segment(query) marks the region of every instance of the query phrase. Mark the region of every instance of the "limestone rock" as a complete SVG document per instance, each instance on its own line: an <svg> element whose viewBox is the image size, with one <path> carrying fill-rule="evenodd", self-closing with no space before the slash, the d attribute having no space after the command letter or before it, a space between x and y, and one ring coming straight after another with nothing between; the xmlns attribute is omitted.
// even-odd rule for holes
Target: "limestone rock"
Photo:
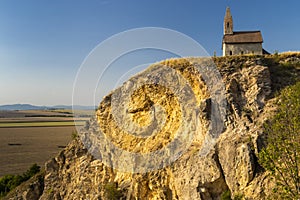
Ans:
<svg viewBox="0 0 300 200"><path fill-rule="evenodd" d="M219 199L224 192L230 190L232 197L240 195L247 199L267 199L273 184L267 173L262 170L257 161L257 155L262 147L263 139L262 125L272 114L275 109L272 105L272 96L274 83L270 80L277 80L270 71L267 58L259 57L229 57L214 59L222 76L226 98L224 126L220 127L222 133L219 138L210 133L214 118L214 112L223 112L212 107L217 101L211 96L213 87L209 87L208 78L193 68L197 63L210 68L207 59L175 59L167 60L152 66L144 72L132 78L121 87L105 97L100 104L97 112L80 133L81 139L74 140L62 151L57 156L46 163L43 190L18 190L18 198L11 199L38 199L62 199L199 199L210 200ZM121 166L137 170L136 166L131 166L131 162L123 152L119 154L110 151L108 142L101 144L102 151L97 153L97 148L93 148L93 141L106 138L97 135L101 129L106 136L113 140L115 145L130 152L147 154L166 146L176 138L176 131L181 128L182 120L190 121L196 119L192 124L187 123L183 126L183 130L190 130L195 132L193 140L184 152L174 152L180 153L176 161L156 169L157 164L165 164L155 161L160 158L156 153L152 162L145 163L141 167L152 167L156 170L136 173L114 169L110 166ZM174 84L169 87L164 87L158 84L148 84L137 88L128 96L130 100L128 104L118 98L119 92L125 91L133 87L139 80L161 81L150 76L150 72L156 72L161 64L173 69L165 74L165 80ZM112 104L117 102L120 106L125 105L125 109L117 112L128 114L131 118L120 118L122 123L117 123L114 117ZM143 127L152 125L157 134L156 136L150 135L139 135L139 126ZM182 94L187 97L191 91L194 95L194 99L188 99L183 107L175 94ZM184 114L181 108L190 106L195 102L197 109ZM283 62L298 62L300 55L293 55L291 59ZM174 156L171 147L169 151L162 152L160 156ZM127 134L126 129L135 130L136 136ZM158 124L165 116L164 126ZM183 87L188 84L192 90L187 90ZM39 184L35 183L31 188L38 188ZM210 147L203 153L203 146ZM175 78L177 73L184 78Z"/></svg>

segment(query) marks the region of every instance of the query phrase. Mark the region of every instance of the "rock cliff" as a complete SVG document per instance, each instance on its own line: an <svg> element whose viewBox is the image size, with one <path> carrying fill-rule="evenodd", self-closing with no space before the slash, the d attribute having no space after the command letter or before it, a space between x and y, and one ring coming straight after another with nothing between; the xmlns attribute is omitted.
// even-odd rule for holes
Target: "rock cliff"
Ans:
<svg viewBox="0 0 300 200"><path fill-rule="evenodd" d="M209 66L206 59L191 58L187 59L173 59L154 64L145 71L132 78L121 87L104 98L94 116L80 133L80 137L74 140L54 158L46 163L42 192L37 192L32 189L31 193L36 195L29 195L31 190L19 188L8 195L6 199L185 199L221 199L221 196L230 191L231 198L238 197L249 199L266 199L272 190L272 180L264 170L258 164L258 153L263 146L263 123L270 118L276 109L273 105L274 93L291 84L299 77L300 54L288 54L271 56L245 56L214 58L213 60L219 71L224 87L226 103L222 105L225 111L217 110L225 117L221 119L220 134L214 135L214 104L218 101L212 98L212 90L205 75L194 69L194 65ZM117 148L145 156L162 148L169 149L158 154L150 154L152 158L147 164L140 160L130 161L126 153L120 152L114 153L110 148L109 144L103 142L104 138L97 135L98 131L102 132L105 137L110 139ZM159 79L157 84L145 84L133 89L134 85L149 74L156 74L160 66L166 66L172 69L166 73L164 79L176 86L165 86ZM128 95L129 100L124 109L130 117L117 119L114 115L113 104L124 104L122 98L118 96L120 91L125 91L130 87L133 92ZM184 153L167 147L172 141L178 139L176 133L186 131L187 138L192 131L193 137L185 143L176 143ZM193 93L194 98L180 100L177 94L185 92L184 96L190 97L189 91ZM151 127L149 135L141 135L140 127ZM178 74L185 79L185 83L179 78L175 80L171 73ZM197 106L195 110L185 112L193 103ZM129 129L134 131L137 135L127 134ZM160 157L166 157L171 159L157 161ZM186 89L179 84L190 86L191 90ZM134 159L149 159L140 155ZM34 188L37 184L35 179L30 187ZM158 121L164 121L163 125L159 125ZM95 147L98 141L101 145ZM173 154L179 155L174 159ZM182 146L188 144L186 148Z"/></svg>

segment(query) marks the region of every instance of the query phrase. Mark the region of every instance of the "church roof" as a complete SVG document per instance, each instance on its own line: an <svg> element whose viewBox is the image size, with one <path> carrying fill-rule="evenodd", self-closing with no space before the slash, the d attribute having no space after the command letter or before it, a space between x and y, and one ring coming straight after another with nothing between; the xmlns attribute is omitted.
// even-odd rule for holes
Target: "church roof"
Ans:
<svg viewBox="0 0 300 200"><path fill-rule="evenodd" d="M233 32L233 34L228 34L224 35L223 39L223 43L232 43L230 44L237 43L262 43L263 41L263 39L260 31L242 31L238 32Z"/></svg>

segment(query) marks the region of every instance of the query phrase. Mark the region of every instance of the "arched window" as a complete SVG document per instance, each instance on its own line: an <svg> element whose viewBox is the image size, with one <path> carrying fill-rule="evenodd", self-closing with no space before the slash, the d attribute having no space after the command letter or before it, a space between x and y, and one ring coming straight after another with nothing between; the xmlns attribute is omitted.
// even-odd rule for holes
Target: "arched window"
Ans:
<svg viewBox="0 0 300 200"><path fill-rule="evenodd" d="M228 21L227 23L227 29L231 28L230 27L230 23Z"/></svg>
<svg viewBox="0 0 300 200"><path fill-rule="evenodd" d="M229 53L231 56L233 54L231 50Z"/></svg>
<svg viewBox="0 0 300 200"><path fill-rule="evenodd" d="M241 55L245 54L243 53L245 52L241 51Z"/></svg>

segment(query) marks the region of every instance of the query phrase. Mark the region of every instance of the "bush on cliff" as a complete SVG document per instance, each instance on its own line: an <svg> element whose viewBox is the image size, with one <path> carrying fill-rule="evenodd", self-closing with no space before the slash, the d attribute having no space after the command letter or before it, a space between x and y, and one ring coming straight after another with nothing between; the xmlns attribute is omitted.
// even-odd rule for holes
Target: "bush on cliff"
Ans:
<svg viewBox="0 0 300 200"><path fill-rule="evenodd" d="M276 186L274 189L274 196L284 199L300 199L300 81L294 85L283 89L277 101L278 111L271 121L265 124L265 131L267 138L267 146L260 152L259 159L260 163L266 170L270 171L276 182Z"/></svg>
<svg viewBox="0 0 300 200"><path fill-rule="evenodd" d="M10 191L19 185L23 182L28 180L29 179L33 176L40 171L40 166L36 165L38 164L34 164L22 175L6 175L0 178L0 198L4 196Z"/></svg>

